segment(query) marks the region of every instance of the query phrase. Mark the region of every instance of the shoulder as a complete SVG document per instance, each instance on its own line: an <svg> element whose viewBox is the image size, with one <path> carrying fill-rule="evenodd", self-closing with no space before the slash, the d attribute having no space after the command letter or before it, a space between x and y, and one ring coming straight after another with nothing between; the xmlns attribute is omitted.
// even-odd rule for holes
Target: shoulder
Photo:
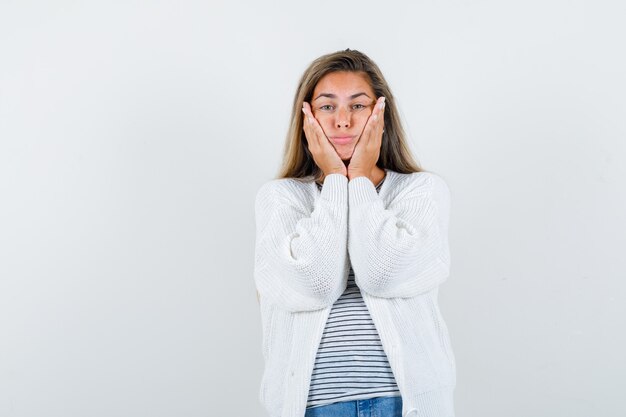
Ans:
<svg viewBox="0 0 626 417"><path fill-rule="evenodd" d="M439 193L449 194L450 192L449 188L447 183L442 176L431 172L423 172L415 173L413 174L422 178L421 180L426 182L428 187L430 187L432 194Z"/></svg>
<svg viewBox="0 0 626 417"><path fill-rule="evenodd" d="M270 180L262 184L258 189L256 194L272 194L272 193L288 195L296 193L309 192L313 185L313 182L305 180L293 178L279 178Z"/></svg>
<svg viewBox="0 0 626 417"><path fill-rule="evenodd" d="M405 174L389 171L391 183L387 191L389 200L391 204L398 204L404 202L420 200L424 202L430 201L443 210L447 210L450 205L450 190L446 181L442 176L431 172L424 171Z"/></svg>
<svg viewBox="0 0 626 417"><path fill-rule="evenodd" d="M312 181L303 180L294 178L279 178L270 180L262 184L258 189L256 193L255 199L257 203L268 200L289 201L304 201L313 198L312 191L315 185Z"/></svg>

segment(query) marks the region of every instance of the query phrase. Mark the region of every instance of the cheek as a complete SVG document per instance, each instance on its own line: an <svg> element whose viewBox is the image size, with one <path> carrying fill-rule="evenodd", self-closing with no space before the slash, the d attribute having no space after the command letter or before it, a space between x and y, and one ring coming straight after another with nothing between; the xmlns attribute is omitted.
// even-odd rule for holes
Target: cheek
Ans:
<svg viewBox="0 0 626 417"><path fill-rule="evenodd" d="M355 116L354 121L355 125L359 126L359 127L363 128L367 122L371 113L372 112L360 112Z"/></svg>
<svg viewBox="0 0 626 417"><path fill-rule="evenodd" d="M332 116L326 113L320 112L316 112L318 113L314 113L314 117L316 118L323 129L332 128L334 122Z"/></svg>

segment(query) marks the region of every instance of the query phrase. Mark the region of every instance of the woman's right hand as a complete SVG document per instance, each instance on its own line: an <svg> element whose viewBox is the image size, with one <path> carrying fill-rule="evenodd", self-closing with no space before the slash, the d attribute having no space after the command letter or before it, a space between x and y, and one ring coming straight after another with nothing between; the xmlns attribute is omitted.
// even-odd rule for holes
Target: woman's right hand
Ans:
<svg viewBox="0 0 626 417"><path fill-rule="evenodd" d="M323 131L319 123L312 113L311 108L309 103L303 101L303 106L302 110L304 114L303 127L308 144L309 149L317 166L322 170L325 176L335 173L339 173L347 177L347 168Z"/></svg>

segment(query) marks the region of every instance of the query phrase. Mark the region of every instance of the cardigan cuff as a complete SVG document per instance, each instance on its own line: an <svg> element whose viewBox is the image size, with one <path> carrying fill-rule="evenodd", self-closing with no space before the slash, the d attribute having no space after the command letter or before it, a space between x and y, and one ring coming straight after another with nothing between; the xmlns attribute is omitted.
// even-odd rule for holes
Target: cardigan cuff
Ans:
<svg viewBox="0 0 626 417"><path fill-rule="evenodd" d="M368 177L362 176L351 179L348 183L348 194L350 206L358 205L364 203L374 201L378 199L378 193L374 184Z"/></svg>
<svg viewBox="0 0 626 417"><path fill-rule="evenodd" d="M321 191L320 197L331 202L338 203L347 203L347 186L348 178L342 174L335 173L325 176Z"/></svg>

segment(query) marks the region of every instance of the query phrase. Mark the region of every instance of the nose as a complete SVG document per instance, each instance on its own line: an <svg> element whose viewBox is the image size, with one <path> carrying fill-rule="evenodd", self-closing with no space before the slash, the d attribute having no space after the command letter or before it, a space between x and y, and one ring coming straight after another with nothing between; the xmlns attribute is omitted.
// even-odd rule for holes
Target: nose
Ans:
<svg viewBox="0 0 626 417"><path fill-rule="evenodd" d="M350 112L340 108L337 112L336 121L336 127L339 128L345 127L348 128L350 127Z"/></svg>

